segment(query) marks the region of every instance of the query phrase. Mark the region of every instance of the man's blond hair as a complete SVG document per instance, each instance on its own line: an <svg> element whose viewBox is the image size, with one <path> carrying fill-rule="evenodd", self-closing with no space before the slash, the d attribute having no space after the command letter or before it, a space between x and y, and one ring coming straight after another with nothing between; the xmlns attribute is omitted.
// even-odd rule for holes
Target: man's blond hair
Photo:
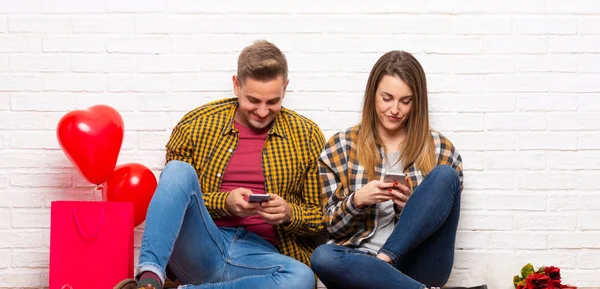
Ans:
<svg viewBox="0 0 600 289"><path fill-rule="evenodd" d="M268 81L283 76L284 81L287 80L288 72L287 60L279 48L273 44L265 40L260 40L255 42L251 45L243 49L238 58L237 78L242 86L248 76L256 80L263 81Z"/></svg>

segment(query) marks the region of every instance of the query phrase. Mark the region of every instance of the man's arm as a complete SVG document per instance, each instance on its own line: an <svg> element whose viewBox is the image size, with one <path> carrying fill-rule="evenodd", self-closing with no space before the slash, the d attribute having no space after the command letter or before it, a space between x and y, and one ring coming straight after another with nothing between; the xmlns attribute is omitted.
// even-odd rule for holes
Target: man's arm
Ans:
<svg viewBox="0 0 600 289"><path fill-rule="evenodd" d="M189 163L191 165L195 168L197 168L196 163L198 161L193 158L194 145L195 140L191 138L191 131L194 124L185 118L177 124L173 130L166 146L166 163L173 160L177 160ZM202 192L203 199L209 213L213 219L231 216L232 214L227 207L226 200L230 192Z"/></svg>
<svg viewBox="0 0 600 289"><path fill-rule="evenodd" d="M175 127L172 132L169 140L166 146L166 163L167 163L173 160L177 160L191 164L194 167L196 167L194 161L192 157L193 151L193 143L190 137L190 131L191 123L187 121L181 120Z"/></svg>
<svg viewBox="0 0 600 289"><path fill-rule="evenodd" d="M322 209L320 203L320 179L318 169L318 157L325 144L324 135L318 127L314 125L308 150L308 164L306 171L305 178L302 185L302 193L298 201L294 203L289 203L292 212L291 216L291 220L283 225L284 230L300 235L312 236L317 235L323 232L322 215Z"/></svg>

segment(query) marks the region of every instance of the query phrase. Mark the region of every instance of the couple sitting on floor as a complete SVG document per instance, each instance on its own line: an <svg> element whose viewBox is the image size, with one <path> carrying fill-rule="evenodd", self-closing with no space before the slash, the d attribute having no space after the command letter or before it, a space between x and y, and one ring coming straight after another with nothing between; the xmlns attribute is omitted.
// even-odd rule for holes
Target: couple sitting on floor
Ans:
<svg viewBox="0 0 600 289"><path fill-rule="evenodd" d="M318 126L306 117L282 107L288 81L288 70L286 58L276 46L266 41L257 41L239 54L237 74L232 79L236 97L208 103L187 113L175 127L166 146L166 166L161 174L159 184L148 209L135 280L125 280L114 288L162 289L169 272L171 280L177 279L180 288L315 288L315 274L329 288L388 288L421 289L445 285L452 270L463 177L460 156L448 139L429 127L427 85L423 68L409 52L391 51L380 57L371 70L366 87L360 123L336 134L327 142ZM326 231L328 242L315 248L313 237Z"/></svg>

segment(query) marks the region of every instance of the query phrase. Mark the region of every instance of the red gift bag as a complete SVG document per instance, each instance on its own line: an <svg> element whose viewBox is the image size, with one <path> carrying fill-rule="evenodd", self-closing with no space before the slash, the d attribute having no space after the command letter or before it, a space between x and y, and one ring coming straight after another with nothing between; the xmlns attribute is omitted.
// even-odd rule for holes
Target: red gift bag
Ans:
<svg viewBox="0 0 600 289"><path fill-rule="evenodd" d="M54 201L51 205L50 256L49 289L112 289L120 280L133 277L133 203L125 202L60 201Z"/></svg>

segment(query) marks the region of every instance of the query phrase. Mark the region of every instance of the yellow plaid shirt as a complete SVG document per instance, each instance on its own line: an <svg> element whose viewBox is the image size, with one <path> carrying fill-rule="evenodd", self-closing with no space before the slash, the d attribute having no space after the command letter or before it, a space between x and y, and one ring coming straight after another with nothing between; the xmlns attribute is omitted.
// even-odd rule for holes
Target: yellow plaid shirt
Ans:
<svg viewBox="0 0 600 289"><path fill-rule="evenodd" d="M365 240L373 236L377 223L378 211L375 205L360 209L353 203L353 193L364 186L370 181L364 169L358 162L356 151L356 144L359 126L355 126L347 130L335 134L326 145L319 159L319 164L322 186L322 202L324 209L324 226L330 234L328 242L350 247L358 247ZM462 161L461 157L450 141L441 134L435 131L430 131L434 141L437 160L438 165L448 165L455 169L459 175L461 187L463 182ZM403 171L409 178L408 186L414 191L424 179L422 172L416 168L415 164L411 164ZM383 170L381 163L376 169L376 178L379 179ZM381 148L380 153L384 159L383 151ZM400 216L397 211L396 220Z"/></svg>
<svg viewBox="0 0 600 289"><path fill-rule="evenodd" d="M308 265L314 246L310 237L323 232L322 213L319 196L320 188L317 159L326 141L318 126L313 121L283 107L268 133L262 152L262 163L265 180L265 191L279 195L289 203L293 212L291 223L274 226L280 247L279 251ZM233 125L234 115L238 105L237 98L230 98L209 103L187 113L175 127L167 144L166 161L177 160L189 163L196 169L205 205L213 219L222 218L231 215L225 203L228 192L220 192L223 175L230 159L238 144L238 132Z"/></svg>

